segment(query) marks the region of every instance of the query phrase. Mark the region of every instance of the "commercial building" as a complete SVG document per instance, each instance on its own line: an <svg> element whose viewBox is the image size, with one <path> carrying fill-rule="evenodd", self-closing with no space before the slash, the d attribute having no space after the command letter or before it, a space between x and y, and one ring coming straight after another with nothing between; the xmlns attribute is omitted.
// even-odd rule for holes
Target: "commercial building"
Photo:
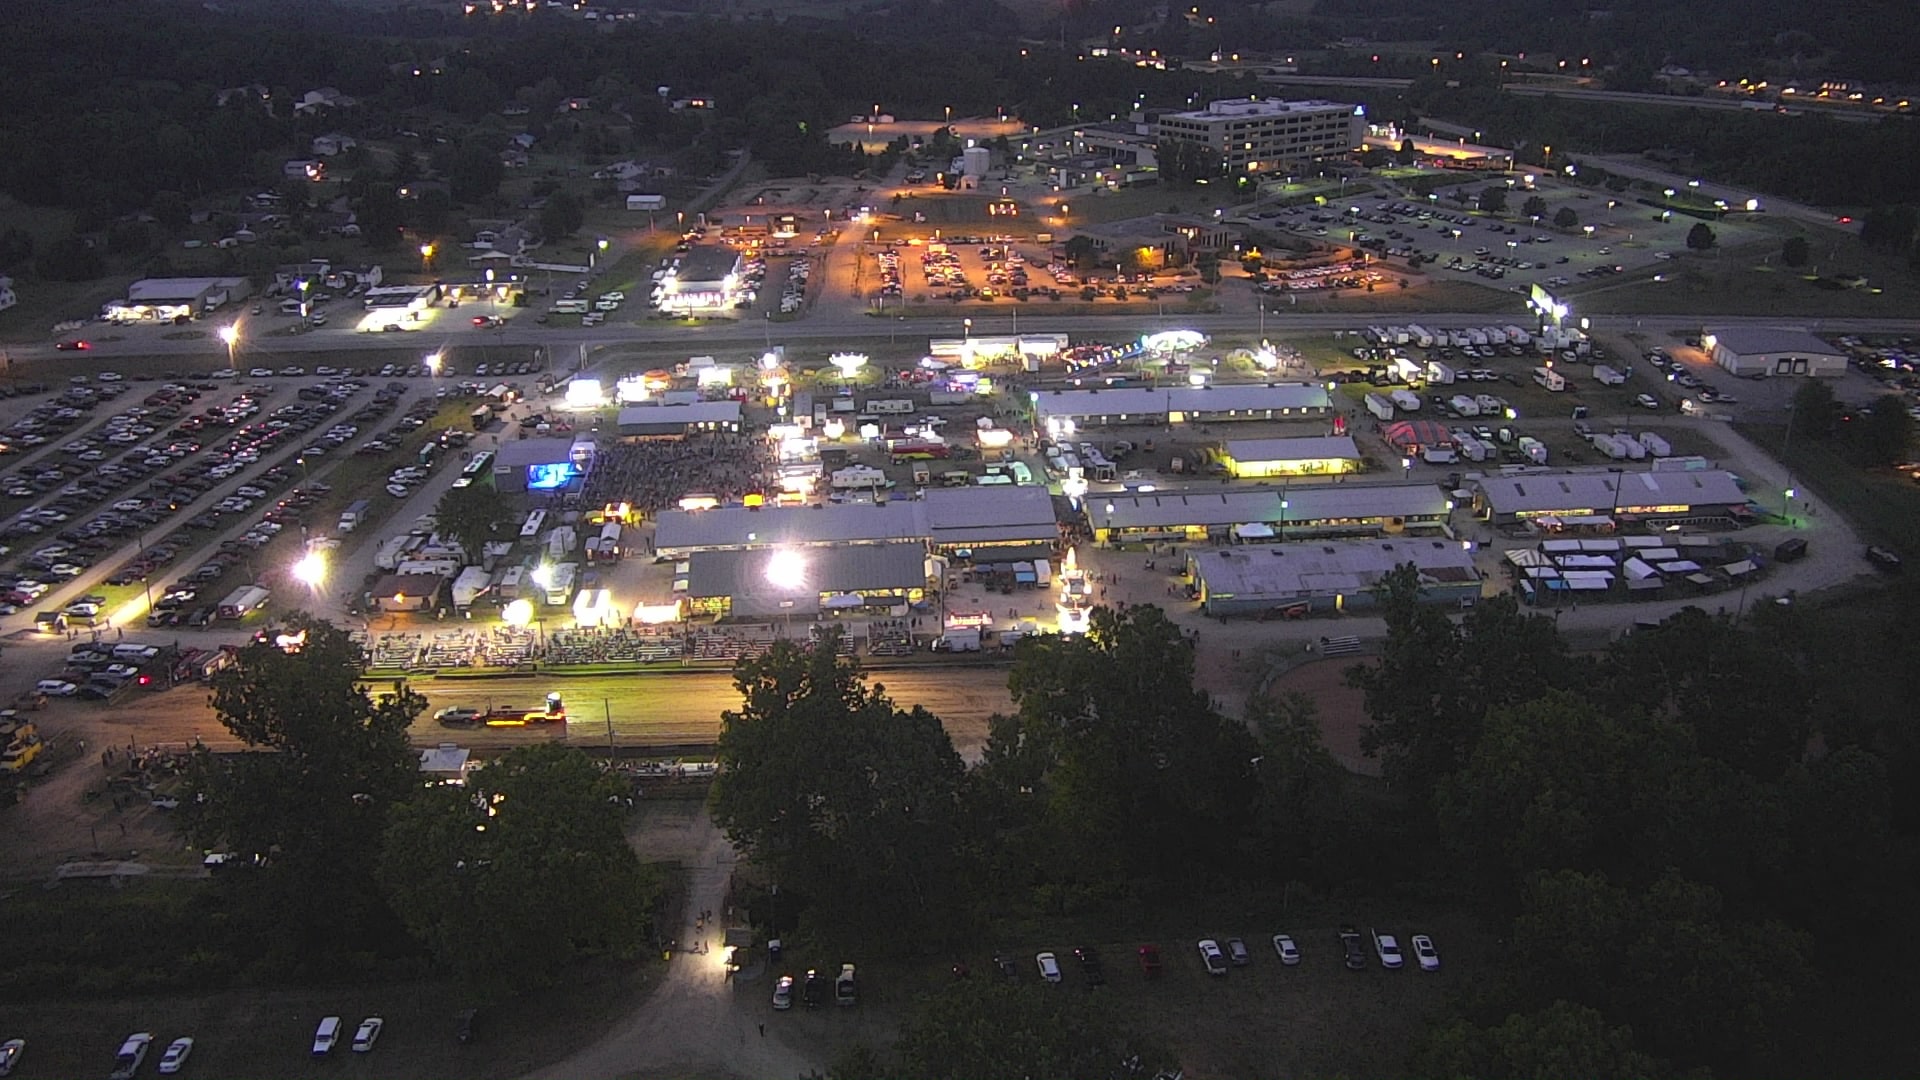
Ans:
<svg viewBox="0 0 1920 1080"><path fill-rule="evenodd" d="M1031 391L1036 426L1045 430L1070 420L1077 427L1141 424L1209 423L1239 420L1313 419L1331 416L1332 404L1327 388L1316 384L1224 384L1199 387L1125 388Z"/></svg>
<svg viewBox="0 0 1920 1080"><path fill-rule="evenodd" d="M1212 101L1202 110L1163 114L1154 127L1159 140L1192 143L1208 148L1219 157L1224 172L1231 174L1283 170L1348 155L1363 145L1367 122L1363 106L1318 100L1292 101L1250 98Z"/></svg>
<svg viewBox="0 0 1920 1080"><path fill-rule="evenodd" d="M731 308L741 281L742 259L732 248L712 245L698 245L682 255L661 281L662 291L660 306L669 311L723 310Z"/></svg>
<svg viewBox="0 0 1920 1080"><path fill-rule="evenodd" d="M109 302L102 313L108 320L118 322L161 321L199 317L229 302L247 297L251 285L245 277L209 277L205 278L154 278L137 280L129 285L126 298Z"/></svg>
<svg viewBox="0 0 1920 1080"><path fill-rule="evenodd" d="M1671 524L1723 521L1743 515L1749 501L1734 475L1720 470L1646 472L1606 470L1582 472L1530 472L1484 477L1472 481L1472 508L1475 516L1499 526L1535 522L1545 525L1587 524L1602 519L1624 522Z"/></svg>
<svg viewBox="0 0 1920 1080"><path fill-rule="evenodd" d="M1302 539L1310 537L1395 535L1406 532L1440 532L1446 528L1453 504L1443 491L1430 484L1352 484L1090 496L1085 502L1085 512L1096 542L1107 544L1162 542L1215 543Z"/></svg>
<svg viewBox="0 0 1920 1080"><path fill-rule="evenodd" d="M655 548L662 557L683 558L700 551L838 547L914 542L924 551L980 560L1014 557L1016 552L1032 553L1060 535L1052 499L1045 489L1031 484L930 490L922 500L896 499L881 503L851 503L816 506L747 508L729 507L693 511L669 510L659 513L655 533Z"/></svg>
<svg viewBox="0 0 1920 1080"><path fill-rule="evenodd" d="M1389 540L1193 549L1186 558L1203 611L1212 616L1302 617L1315 611L1349 611L1374 605L1380 581L1396 568L1411 564L1419 574L1419 597L1426 602L1465 606L1477 600L1482 591L1482 578L1465 546L1452 540L1404 538Z"/></svg>
<svg viewBox="0 0 1920 1080"><path fill-rule="evenodd" d="M695 613L723 618L813 618L820 614L872 606L892 609L924 599L929 581L928 553L922 543L908 541L878 544L809 547L799 552L789 548L698 551L689 556L685 593Z"/></svg>
<svg viewBox="0 0 1920 1080"><path fill-rule="evenodd" d="M547 494L576 490L593 463L594 445L591 440L559 437L524 439L505 443L499 447L493 460L494 489L502 493L526 493Z"/></svg>
<svg viewBox="0 0 1920 1080"><path fill-rule="evenodd" d="M1799 375L1838 376L1846 372L1847 360L1843 350L1806 331L1786 328L1724 327L1706 329L1700 341L1714 362L1736 375L1781 376Z"/></svg>
<svg viewBox="0 0 1920 1080"><path fill-rule="evenodd" d="M680 404L655 404L622 408L618 414L616 431L621 437L654 438L684 437L705 432L723 432L736 433L741 430L742 410L739 401L728 400Z"/></svg>
<svg viewBox="0 0 1920 1080"><path fill-rule="evenodd" d="M1233 477L1245 479L1355 472L1360 466L1360 451L1350 435L1242 440L1229 440L1222 445L1220 460Z"/></svg>

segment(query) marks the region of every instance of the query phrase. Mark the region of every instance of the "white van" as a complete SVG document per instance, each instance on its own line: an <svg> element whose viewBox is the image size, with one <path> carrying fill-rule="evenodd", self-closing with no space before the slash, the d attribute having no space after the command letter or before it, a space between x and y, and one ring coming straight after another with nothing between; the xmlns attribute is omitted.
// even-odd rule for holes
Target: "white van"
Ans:
<svg viewBox="0 0 1920 1080"><path fill-rule="evenodd" d="M131 643L115 644L112 650L112 656L115 661L136 662L141 662L153 659L157 656L159 651L157 647Z"/></svg>
<svg viewBox="0 0 1920 1080"><path fill-rule="evenodd" d="M339 1016L327 1016L321 1021L316 1031L312 1046L312 1056L317 1057L327 1056L333 1048L339 1037L342 1021Z"/></svg>

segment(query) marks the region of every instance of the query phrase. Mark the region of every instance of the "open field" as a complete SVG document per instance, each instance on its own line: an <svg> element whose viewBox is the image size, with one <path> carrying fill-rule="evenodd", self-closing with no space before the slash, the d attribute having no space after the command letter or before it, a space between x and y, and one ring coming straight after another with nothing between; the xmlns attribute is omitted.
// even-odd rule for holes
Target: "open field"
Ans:
<svg viewBox="0 0 1920 1080"><path fill-rule="evenodd" d="M1643 274L1628 281L1582 290L1568 290L1579 310L1595 314L1663 315L1777 315L1783 318L1905 317L1920 279L1898 260L1867 250L1854 236L1824 231L1808 238L1813 246L1809 266L1789 269L1779 260L1782 237L1704 253L1684 252L1664 269L1671 280L1658 282ZM1828 289L1813 283L1818 274L1858 273L1869 279L1865 289Z"/></svg>
<svg viewBox="0 0 1920 1080"><path fill-rule="evenodd" d="M1787 447L1785 425L1741 424L1738 431L1780 460L1796 483L1804 485L1846 515L1864 535L1876 543L1892 547L1908 559L1920 559L1920 485L1891 470L1866 470L1849 460L1842 451L1830 444L1809 439L1804 432L1796 433Z"/></svg>

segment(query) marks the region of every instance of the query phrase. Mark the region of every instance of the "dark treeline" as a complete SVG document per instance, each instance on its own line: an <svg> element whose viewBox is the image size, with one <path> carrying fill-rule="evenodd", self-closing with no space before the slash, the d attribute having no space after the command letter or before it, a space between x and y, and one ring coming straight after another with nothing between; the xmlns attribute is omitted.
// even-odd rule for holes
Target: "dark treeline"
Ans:
<svg viewBox="0 0 1920 1080"><path fill-rule="evenodd" d="M1097 611L1088 636L1023 641L1010 678L1017 712L994 720L982 762L966 767L932 716L863 683L851 661L785 646L738 669L744 707L725 716L715 817L782 889L750 904L757 922L790 936L940 955L1042 924L1155 925L1207 895L1271 896L1293 886L1334 905L1394 898L1473 911L1504 946L1407 1054L1415 1076L1892 1076L1911 1061L1919 948L1901 918L1920 897L1920 747L1909 702L1920 688L1920 654L1900 601L1818 611L1757 597L1739 618L1690 609L1593 654L1573 654L1551 618L1495 599L1459 619L1414 602L1414 578L1397 574L1383 591L1390 634L1382 656L1350 670L1371 718L1365 744L1382 762L1389 788L1349 777L1321 746L1313 702L1297 696L1255 701L1245 722L1222 717L1193 685L1192 643L1154 607ZM996 994L939 994L912 1017L895 1060L850 1059L836 1076L948 1076L958 1035L1013 1007ZM1097 1046L1125 1038L1078 1014L1061 1019Z"/></svg>

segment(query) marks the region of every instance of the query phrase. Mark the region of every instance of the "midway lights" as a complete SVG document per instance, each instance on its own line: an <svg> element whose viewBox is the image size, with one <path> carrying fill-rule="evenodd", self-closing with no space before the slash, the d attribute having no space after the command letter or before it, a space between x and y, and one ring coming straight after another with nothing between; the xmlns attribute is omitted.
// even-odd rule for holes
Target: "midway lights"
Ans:
<svg viewBox="0 0 1920 1080"><path fill-rule="evenodd" d="M567 407L576 410L593 410L604 406L608 402L601 380L576 377L567 383L565 399Z"/></svg>
<svg viewBox="0 0 1920 1080"><path fill-rule="evenodd" d="M829 357L829 363L840 372L842 378L850 380L867 365L869 358L866 354L852 353L836 353Z"/></svg>
<svg viewBox="0 0 1920 1080"><path fill-rule="evenodd" d="M553 565L547 562L541 562L529 575L530 579L543 590L549 589L554 581L555 573Z"/></svg>
<svg viewBox="0 0 1920 1080"><path fill-rule="evenodd" d="M634 374L619 379L615 385L615 399L618 403L625 404L647 400L649 395L644 378L640 375Z"/></svg>
<svg viewBox="0 0 1920 1080"><path fill-rule="evenodd" d="M1046 428L1049 439L1057 441L1066 438L1072 438L1077 431L1075 423L1072 419L1053 416L1049 416L1046 421Z"/></svg>
<svg viewBox="0 0 1920 1080"><path fill-rule="evenodd" d="M1209 341L1205 334L1192 330L1169 330L1145 335L1140 340L1141 347L1148 352L1167 352L1188 351L1200 348Z"/></svg>
<svg viewBox="0 0 1920 1080"><path fill-rule="evenodd" d="M1252 353L1253 362L1263 370L1272 371L1279 367L1280 359L1271 347L1263 346Z"/></svg>

